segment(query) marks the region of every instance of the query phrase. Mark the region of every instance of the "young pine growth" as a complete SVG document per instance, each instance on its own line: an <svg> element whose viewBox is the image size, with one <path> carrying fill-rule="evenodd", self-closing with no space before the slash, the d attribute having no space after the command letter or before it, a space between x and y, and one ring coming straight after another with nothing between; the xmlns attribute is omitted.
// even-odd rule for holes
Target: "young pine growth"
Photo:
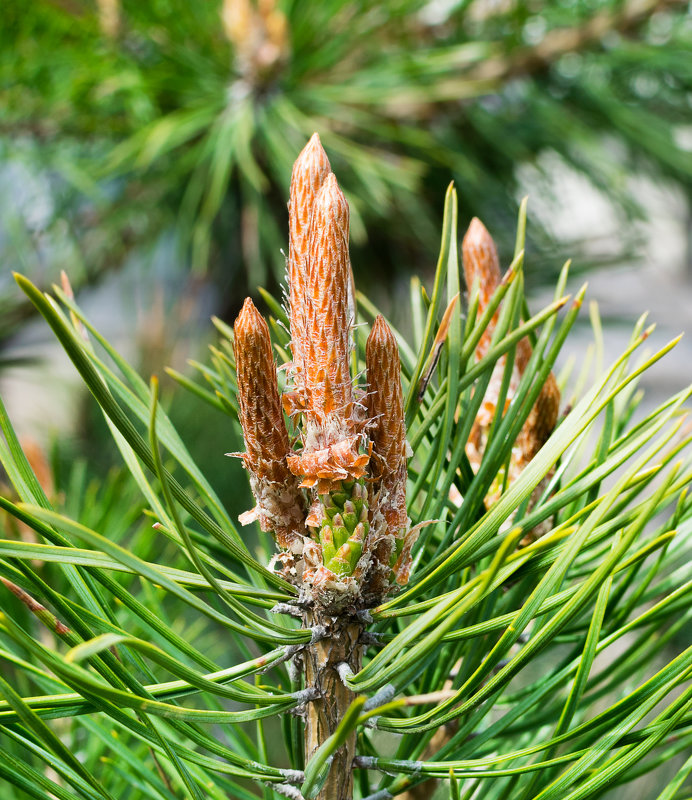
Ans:
<svg viewBox="0 0 692 800"><path fill-rule="evenodd" d="M268 326L248 297L234 325L239 415L244 434L246 452L242 457L249 474L253 493L257 500L256 509L241 516L244 524L258 519L262 530L274 532L279 545L290 550L297 541L299 553L303 530L303 499L297 481L288 468L287 461L290 451L290 442L284 422Z"/></svg>
<svg viewBox="0 0 692 800"><path fill-rule="evenodd" d="M330 172L330 163L317 135L315 133L296 161L293 168L290 188L289 211L289 245L288 270L290 325L292 337L292 367L296 387L302 391L303 357L300 348L306 339L305 332L307 312L307 298L308 256L310 221L315 198Z"/></svg>
<svg viewBox="0 0 692 800"><path fill-rule="evenodd" d="M498 473L486 499L489 507L502 495L504 482L513 483L545 443L554 429L557 422L560 403L560 391L551 370L542 385L538 397L513 445L507 466ZM494 366L487 389L473 423L466 447L466 453L473 469L477 472L481 464L486 447L489 433L498 411L498 403L503 399L503 416L516 393L533 351L527 336L517 342L514 362L507 365L507 356L500 357ZM488 307L494 294L502 283L499 258L495 244L483 223L477 218L473 218L464 237L462 245L463 268L467 286L470 292L475 285L478 289L478 314L482 314ZM498 308L485 328L475 349L475 359L478 363L491 349L500 313ZM539 526L527 534L526 542L548 529ZM548 483L551 473L534 492L535 501ZM509 369L509 378L503 391L503 382Z"/></svg>
<svg viewBox="0 0 692 800"><path fill-rule="evenodd" d="M607 367L586 355L572 386L565 371L554 378L556 360L578 316L585 290L566 297L568 267L559 274L554 301L531 317L523 293L523 215L513 262L504 272L488 230L474 219L457 252L457 198L451 186L445 200L440 254L430 293L412 279L409 339L394 332L365 297L356 323L348 244L349 209L316 134L295 161L289 202L289 313L268 296L269 324L247 299L233 329L216 319L222 337L208 364L198 365L204 384L170 371L209 411L215 440L240 420L246 446L241 456L256 503L240 520L260 524L260 542L234 525L239 508L227 510L162 407L155 379L149 387L88 320L67 290L47 296L20 275L17 281L54 331L102 410L127 469L94 489L92 475L77 463L67 478L58 469L51 490L37 477L0 402L0 460L7 489L0 501L0 685L0 799L165 800L340 800L435 799L596 800L622 789L644 800L684 800L692 771L692 587L689 566L692 561L692 435L683 415L690 387L642 413L637 381L676 341L640 356L651 331L640 318L624 351ZM218 480L228 482L229 466L217 452ZM462 272L469 292L465 311L460 301Z"/></svg>
<svg viewBox="0 0 692 800"><path fill-rule="evenodd" d="M489 233L481 221L474 217L463 240L462 248L464 275L470 291L475 281L478 285L478 314L484 312L502 281L496 246ZM560 392L554 376L550 371L513 450L509 468L510 481L516 478L547 440L556 425L560 402ZM496 413L504 373L507 368L506 355L497 361L466 447L468 458L476 469L480 466L489 430ZM505 407L509 406L531 356L531 347L528 338L524 337L518 341L507 390L504 396ZM475 350L476 361L480 361L489 352L499 316L498 309L484 330Z"/></svg>
<svg viewBox="0 0 692 800"><path fill-rule="evenodd" d="M307 686L319 688L318 696L306 711L305 752L311 758L337 729L354 697L342 680L341 669L358 672L362 657L362 612L379 604L393 589L407 583L414 537L406 511L407 451L399 352L393 333L381 315L376 319L366 345L366 381L359 386L350 370L353 323L350 301L349 209L316 133L293 165L289 206L289 317L293 361L288 370L292 386L283 397L295 434L291 443L279 402L275 364L271 356L268 328L248 298L235 324L235 352L240 416L247 452L243 457L257 504L255 511L240 516L244 523L258 517L263 530L273 529L281 551L276 557L284 577L299 588L305 621L322 639L307 650L303 658ZM336 752L321 797L341 800L351 796L355 738L352 734Z"/></svg>
<svg viewBox="0 0 692 800"><path fill-rule="evenodd" d="M298 158L293 169L289 207L290 244L288 261L292 363L288 370L293 387L284 396L284 403L296 431L292 445L278 399L276 367L271 356L268 328L248 298L234 326L240 416L247 452L243 458L250 475L257 510L242 516L243 523L259 517L262 529L275 531L277 543L286 551L278 555L285 577L299 587L305 603L318 613L354 613L376 605L395 587L407 583L414 537L406 511L407 452L399 354L394 335L382 316L377 316L366 345L366 381L359 386L350 372L353 321L350 308L349 209L316 133ZM297 480L305 495L296 492Z"/></svg>

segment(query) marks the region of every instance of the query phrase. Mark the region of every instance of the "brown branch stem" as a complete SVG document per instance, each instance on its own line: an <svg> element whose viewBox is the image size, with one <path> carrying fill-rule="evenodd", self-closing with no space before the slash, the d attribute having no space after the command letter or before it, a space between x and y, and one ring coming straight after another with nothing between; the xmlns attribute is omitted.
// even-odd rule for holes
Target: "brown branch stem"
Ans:
<svg viewBox="0 0 692 800"><path fill-rule="evenodd" d="M466 75L469 80L481 82L499 82L509 78L539 72L552 64L561 56L567 53L580 51L599 44L609 32L625 35L633 31L655 13L684 4L681 0L628 0L616 11L605 11L595 14L582 24L549 31L541 41L535 45L507 56L498 56L484 61L470 70Z"/></svg>
<svg viewBox="0 0 692 800"><path fill-rule="evenodd" d="M354 673L360 669L363 648L359 641L363 629L361 624L350 617L326 616L314 610L306 615L306 626L314 629L320 626L324 627L325 636L305 647L304 662L306 688L315 688L320 696L307 706L305 725L305 759L306 765L316 751L336 729L355 696L342 680L338 672L339 665L346 663ZM356 732L354 731L344 745L335 752L326 781L315 800L353 800L353 780L352 765L356 747Z"/></svg>

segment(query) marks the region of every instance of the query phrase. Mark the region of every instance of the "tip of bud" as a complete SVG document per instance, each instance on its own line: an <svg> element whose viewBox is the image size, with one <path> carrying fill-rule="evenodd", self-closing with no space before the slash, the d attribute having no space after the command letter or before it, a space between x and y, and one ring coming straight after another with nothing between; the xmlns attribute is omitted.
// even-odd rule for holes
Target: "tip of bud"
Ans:
<svg viewBox="0 0 692 800"><path fill-rule="evenodd" d="M391 341L395 343L396 341L393 332L382 314L378 314L373 323L368 339L371 344L385 343Z"/></svg>
<svg viewBox="0 0 692 800"><path fill-rule="evenodd" d="M374 321L366 343L366 362L368 366L369 376L373 389L378 388L379 383L384 380L388 382L399 378L398 372L400 367L398 346L393 331L383 316L379 314ZM387 375L388 369L392 369L392 375Z"/></svg>
<svg viewBox="0 0 692 800"><path fill-rule="evenodd" d="M463 241L467 241L471 243L476 242L480 242L484 240L491 239L490 235L486 227L478 217L473 217L470 223Z"/></svg>
<svg viewBox="0 0 692 800"><path fill-rule="evenodd" d="M261 314L254 304L250 297L247 297L234 323L234 331L236 338L247 334L254 330L260 329L264 330L267 326L265 321Z"/></svg>
<svg viewBox="0 0 692 800"><path fill-rule="evenodd" d="M349 210L348 205L344 195L338 184L335 174L330 172L318 193L315 202L315 208L323 211L326 216L331 216L337 219L344 230L348 232Z"/></svg>
<svg viewBox="0 0 692 800"><path fill-rule="evenodd" d="M70 299L74 299L74 293L68 276L65 270L61 270L60 276L62 289L66 296L70 298Z"/></svg>
<svg viewBox="0 0 692 800"><path fill-rule="evenodd" d="M328 157L323 147L318 133L314 132L308 142L300 153L294 164L293 171L294 178L303 172L314 170L316 174L323 174L330 171L330 166Z"/></svg>
<svg viewBox="0 0 692 800"><path fill-rule="evenodd" d="M483 304L489 300L489 296L500 283L501 279L499 259L495 244L485 225L478 218L474 217L469 226L462 243L463 266L467 285L470 288L475 278L479 279Z"/></svg>
<svg viewBox="0 0 692 800"><path fill-rule="evenodd" d="M323 147L318 133L315 131L301 152L299 158L306 154L318 154L326 160L327 160L326 152Z"/></svg>
<svg viewBox="0 0 692 800"><path fill-rule="evenodd" d="M236 325L243 320L248 319L259 313L251 298L247 296L235 322Z"/></svg>

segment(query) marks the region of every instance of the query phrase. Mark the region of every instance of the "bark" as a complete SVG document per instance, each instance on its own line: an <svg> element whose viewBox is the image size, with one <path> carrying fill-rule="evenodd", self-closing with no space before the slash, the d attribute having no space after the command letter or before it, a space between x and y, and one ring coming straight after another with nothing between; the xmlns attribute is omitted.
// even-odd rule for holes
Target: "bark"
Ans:
<svg viewBox="0 0 692 800"><path fill-rule="evenodd" d="M304 653L306 687L315 687L319 693L319 697L307 705L305 728L305 763L307 764L316 750L333 733L355 696L353 692L345 685L338 673L337 667L345 662L354 673L361 668L362 646L359 641L363 626L351 618L324 616L315 611L307 614L306 623L307 627L324 626L327 635L306 648ZM326 782L317 796L317 800L353 800L353 778L352 763L355 755L356 735L355 730L344 745L335 752Z"/></svg>

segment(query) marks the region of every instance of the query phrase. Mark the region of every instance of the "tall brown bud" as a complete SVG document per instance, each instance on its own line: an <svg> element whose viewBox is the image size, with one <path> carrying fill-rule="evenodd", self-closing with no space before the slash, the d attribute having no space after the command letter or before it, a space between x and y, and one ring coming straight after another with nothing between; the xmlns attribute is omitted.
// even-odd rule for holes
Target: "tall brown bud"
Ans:
<svg viewBox="0 0 692 800"><path fill-rule="evenodd" d="M352 412L353 396L349 364L349 324L348 297L350 277L348 248L349 220L348 206L334 176L331 172L316 197L311 220L308 247L307 306L303 359L304 376L308 407L308 419L322 424L329 418L338 419L348 426Z"/></svg>
<svg viewBox="0 0 692 800"><path fill-rule="evenodd" d="M303 363L302 348L305 340L306 308L306 289L308 269L308 249L309 227L316 196L330 172L330 163L322 146L318 134L314 133L294 164L291 179L289 207L289 254L288 261L290 316L294 377L298 386L302 386L302 369Z"/></svg>
<svg viewBox="0 0 692 800"><path fill-rule="evenodd" d="M286 458L290 451L290 443L283 416L268 326L250 298L247 298L234 324L236 369L238 388L239 415L247 452L242 457L251 477L251 486L257 502L256 510L240 519L245 523L257 517L263 530L277 530L277 537L282 529L291 527L301 516L302 499L294 477L288 469Z"/></svg>

